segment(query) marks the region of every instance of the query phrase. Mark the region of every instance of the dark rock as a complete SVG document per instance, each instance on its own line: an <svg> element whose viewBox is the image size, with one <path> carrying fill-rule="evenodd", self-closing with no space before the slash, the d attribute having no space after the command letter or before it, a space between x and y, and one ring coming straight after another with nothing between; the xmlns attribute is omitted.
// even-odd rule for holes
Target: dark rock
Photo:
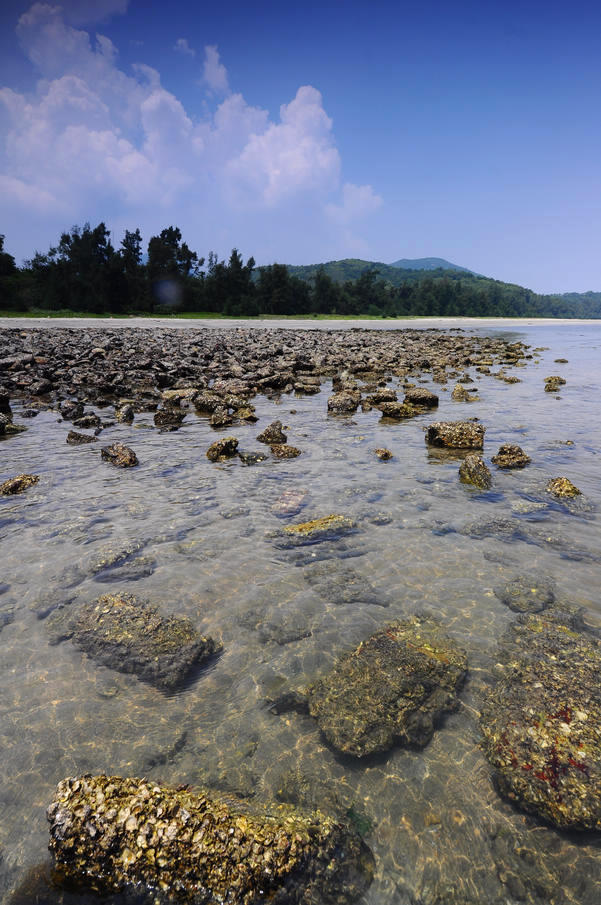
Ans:
<svg viewBox="0 0 601 905"><path fill-rule="evenodd" d="M153 574L156 567L156 562L152 557L142 556L127 562L122 563L102 571L95 575L95 581L103 583L114 583L124 581L137 581Z"/></svg>
<svg viewBox="0 0 601 905"><path fill-rule="evenodd" d="M405 404L409 404L427 407L437 407L439 403L439 397L428 389L417 387L407 390L403 400Z"/></svg>
<svg viewBox="0 0 601 905"><path fill-rule="evenodd" d="M566 380L559 376L550 376L544 378L545 386L545 392L557 392L561 386L566 385Z"/></svg>
<svg viewBox="0 0 601 905"><path fill-rule="evenodd" d="M183 905L215 905L225 902L237 905L256 905L259 901L277 905L348 905L362 896L374 876L374 858L358 834L319 812L305 815L290 808L274 807L275 817L267 811L252 813L246 803L230 794L226 799L205 791L174 790L143 779L87 775L61 781L47 813L50 826L50 849L64 882L112 893L133 893L163 905L175 895Z"/></svg>
<svg viewBox="0 0 601 905"><path fill-rule="evenodd" d="M572 498L581 495L581 491L567 478L563 477L558 477L549 481L546 487L547 491L559 498Z"/></svg>
<svg viewBox="0 0 601 905"><path fill-rule="evenodd" d="M541 576L530 575L516 577L503 586L495 588L494 592L498 599L512 610L519 613L538 613L553 605L555 601L554 586L552 581Z"/></svg>
<svg viewBox="0 0 601 905"><path fill-rule="evenodd" d="M0 414L3 414L12 417L12 413L10 405L10 400L9 393L2 390L0 390Z"/></svg>
<svg viewBox="0 0 601 905"><path fill-rule="evenodd" d="M81 418L84 413L84 407L83 403L74 401L67 400L59 404L59 410L63 419L72 421Z"/></svg>
<svg viewBox="0 0 601 905"><path fill-rule="evenodd" d="M361 392L354 390L344 390L336 392L328 398L327 407L330 414L345 414L354 413L357 409L361 401Z"/></svg>
<svg viewBox="0 0 601 905"><path fill-rule="evenodd" d="M0 436L5 435L6 431L6 427L11 423L9 418L6 414L0 413Z"/></svg>
<svg viewBox="0 0 601 905"><path fill-rule="evenodd" d="M115 416L116 420L120 423L129 423L133 422L135 414L132 404L125 404L120 407L115 409Z"/></svg>
<svg viewBox="0 0 601 905"><path fill-rule="evenodd" d="M496 465L500 468L508 469L515 468L522 468L531 462L531 458L525 453L520 446L513 444L502 444L499 449L497 455L491 458L492 463Z"/></svg>
<svg viewBox="0 0 601 905"><path fill-rule="evenodd" d="M101 449L101 455L103 459L118 467L133 467L139 464L137 456L132 449L119 442L114 443Z"/></svg>
<svg viewBox="0 0 601 905"><path fill-rule="evenodd" d="M203 391L193 396L193 402L196 410L202 413L210 413L214 412L216 408L223 406L223 400L221 396L209 391Z"/></svg>
<svg viewBox="0 0 601 905"><path fill-rule="evenodd" d="M262 453L248 452L238 452L238 456L244 465L251 466L267 460L268 456Z"/></svg>
<svg viewBox="0 0 601 905"><path fill-rule="evenodd" d="M186 414L181 409L175 408L163 408L155 412L153 419L155 426L162 428L167 426L172 427L180 427Z"/></svg>
<svg viewBox="0 0 601 905"><path fill-rule="evenodd" d="M21 418L29 419L34 418L39 414L39 410L30 408L22 410L20 414Z"/></svg>
<svg viewBox="0 0 601 905"><path fill-rule="evenodd" d="M467 657L443 632L435 621L427 617L415 617L407 621L393 623L370 637L349 654L341 658L330 673L307 689L309 712L315 719L329 743L338 751L360 757L387 750L396 744L412 745L422 747L431 739L436 723L444 713L456 709L458 703L457 694L467 672Z"/></svg>
<svg viewBox="0 0 601 905"><path fill-rule="evenodd" d="M393 453L389 449L385 448L376 448L374 451L375 455L381 460L386 461L393 457Z"/></svg>
<svg viewBox="0 0 601 905"><path fill-rule="evenodd" d="M172 690L185 681L199 665L221 649L222 645L200 635L189 620L171 616L161 616L157 609L129 595L105 595L95 602L82 607L74 623L73 632L73 643L97 662L123 673L133 673L139 678L164 690Z"/></svg>
<svg viewBox="0 0 601 905"><path fill-rule="evenodd" d="M298 457L301 453L301 450L293 446L282 443L280 444L273 444L270 448L272 454L275 458L282 459L290 459Z"/></svg>
<svg viewBox="0 0 601 905"><path fill-rule="evenodd" d="M484 738L484 752L495 770L495 779L499 793L525 811L535 814L560 829L601 830L601 696L598 679L601 668L601 642L581 631L578 616L549 610L542 614L521 616L510 628L505 640L507 663L504 673L482 710L480 724Z"/></svg>
<svg viewBox="0 0 601 905"><path fill-rule="evenodd" d="M492 475L481 456L474 454L468 454L462 462L459 468L459 476L461 481L483 489L489 489L492 485Z"/></svg>
<svg viewBox="0 0 601 905"><path fill-rule="evenodd" d="M382 403L387 402L397 402L397 393L391 388L383 388L367 395L366 400L373 406L378 406Z"/></svg>
<svg viewBox="0 0 601 905"><path fill-rule="evenodd" d="M418 409L412 405L404 402L385 402L378 404L377 408L382 412L382 417L391 419L400 420L411 418L419 414Z"/></svg>
<svg viewBox="0 0 601 905"><path fill-rule="evenodd" d="M481 425L470 421L459 421L457 422L435 422L429 425L426 431L425 442L430 446L459 449L483 449L485 428Z"/></svg>
<svg viewBox="0 0 601 905"><path fill-rule="evenodd" d="M83 429L87 429L101 426L101 418L95 413L89 413L73 420L74 426Z"/></svg>
<svg viewBox="0 0 601 905"><path fill-rule="evenodd" d="M233 424L235 420L233 416L229 414L227 407L223 406L218 406L212 414L209 420L210 426L216 429L229 426Z"/></svg>
<svg viewBox="0 0 601 905"><path fill-rule="evenodd" d="M31 395L37 396L46 395L52 392L53 386L51 382L47 379L43 379L33 383L30 388Z"/></svg>
<svg viewBox="0 0 601 905"><path fill-rule="evenodd" d="M39 479L37 475L23 473L9 479L0 485L0 495L13 495L22 493L30 487L38 483Z"/></svg>
<svg viewBox="0 0 601 905"><path fill-rule="evenodd" d="M267 427L255 438L259 441L270 445L275 444L285 444L287 441L287 435L283 432L281 421L276 420Z"/></svg>
<svg viewBox="0 0 601 905"><path fill-rule="evenodd" d="M209 448L205 454L210 461L215 462L230 458L236 455L238 444L238 440L234 437L226 437L221 440L215 441Z"/></svg>
<svg viewBox="0 0 601 905"><path fill-rule="evenodd" d="M71 445L82 445L97 442L97 437L84 434L71 430L67 434L66 442Z"/></svg>

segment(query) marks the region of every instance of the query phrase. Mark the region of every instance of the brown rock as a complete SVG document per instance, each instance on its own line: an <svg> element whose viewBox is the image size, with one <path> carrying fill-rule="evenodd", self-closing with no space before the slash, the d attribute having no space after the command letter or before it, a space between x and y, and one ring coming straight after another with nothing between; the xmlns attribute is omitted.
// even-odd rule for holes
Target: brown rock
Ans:
<svg viewBox="0 0 601 905"><path fill-rule="evenodd" d="M38 482L40 477L36 475L22 473L6 481L0 485L0 494L5 495L13 495L21 493Z"/></svg>
<svg viewBox="0 0 601 905"><path fill-rule="evenodd" d="M209 448L205 454L210 461L215 462L230 458L236 455L238 444L238 440L234 437L230 436L214 442Z"/></svg>
<svg viewBox="0 0 601 905"><path fill-rule="evenodd" d="M410 404L428 407L437 407L439 403L439 397L429 390L425 388L416 387L407 390L403 401Z"/></svg>
<svg viewBox="0 0 601 905"><path fill-rule="evenodd" d="M97 438L96 437L80 433L76 431L70 430L67 435L66 442L70 445L82 445L97 442Z"/></svg>
<svg viewBox="0 0 601 905"><path fill-rule="evenodd" d="M469 421L459 421L457 422L435 422L429 425L426 431L425 441L429 446L462 449L483 449L485 428L480 424Z"/></svg>
<svg viewBox="0 0 601 905"><path fill-rule="evenodd" d="M512 444L502 444L499 449L497 455L491 458L492 463L501 468L507 469L516 468L522 468L531 462L530 457L522 450L520 446Z"/></svg>
<svg viewBox="0 0 601 905"><path fill-rule="evenodd" d="M139 464L137 456L132 449L119 442L114 443L101 449L101 455L103 459L118 467L133 467Z"/></svg>
<svg viewBox="0 0 601 905"><path fill-rule="evenodd" d="M277 420L268 425L256 438L259 442L270 444L285 444L287 440L287 435L283 432L281 421Z"/></svg>
<svg viewBox="0 0 601 905"><path fill-rule="evenodd" d="M389 449L385 448L376 448L374 451L376 456L380 459L384 461L391 459L393 457L393 453Z"/></svg>
<svg viewBox="0 0 601 905"><path fill-rule="evenodd" d="M283 444L273 444L270 448L272 453L276 458L283 459L289 459L297 457L301 454L301 450L291 445Z"/></svg>
<svg viewBox="0 0 601 905"><path fill-rule="evenodd" d="M469 454L463 461L460 466L459 471L460 480L464 483L468 483L483 489L489 489L492 484L492 477L490 471L484 462L481 456L474 454Z"/></svg>
<svg viewBox="0 0 601 905"><path fill-rule="evenodd" d="M581 491L568 479L564 477L559 477L549 481L546 487L547 491L560 498L572 498L576 496L581 495Z"/></svg>

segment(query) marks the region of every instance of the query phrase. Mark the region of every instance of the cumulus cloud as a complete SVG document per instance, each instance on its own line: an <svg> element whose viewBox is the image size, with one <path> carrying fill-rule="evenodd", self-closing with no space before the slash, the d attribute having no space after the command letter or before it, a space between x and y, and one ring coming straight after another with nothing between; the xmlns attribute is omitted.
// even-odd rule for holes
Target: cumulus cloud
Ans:
<svg viewBox="0 0 601 905"><path fill-rule="evenodd" d="M265 234L264 249L277 254L277 243L295 223L296 235L286 247L309 248L337 228L339 239L350 225L382 204L370 186L340 185L341 161L330 119L325 110L321 94L312 85L299 88L294 98L280 107L279 117L271 118L267 110L247 104L242 94L230 92L228 74L215 45L205 47L204 82L211 91L213 110L188 111L179 99L162 85L160 73L141 62L126 72L119 65L118 50L106 36L94 36L66 21L60 7L37 3L20 18L17 32L21 46L40 77L35 92L25 95L8 87L0 88L0 117L3 140L0 150L0 191L9 202L12 222L23 222L23 235L29 240L27 225L43 214L62 229L79 220L93 220L99 212L112 211L115 220L154 230L170 221L194 230L200 248L210 247L216 236L239 246L245 237L233 229L245 231L254 243L259 222ZM105 11L124 8L126 4L100 4Z"/></svg>
<svg viewBox="0 0 601 905"><path fill-rule="evenodd" d="M220 58L217 47L213 45L209 45L205 47L205 57L203 69L203 79L208 88L213 94L220 95L225 95L229 90L228 74L225 66L220 62Z"/></svg>
<svg viewBox="0 0 601 905"><path fill-rule="evenodd" d="M189 44L187 38L179 38L176 42L174 46L174 50L184 55L195 56L195 51Z"/></svg>

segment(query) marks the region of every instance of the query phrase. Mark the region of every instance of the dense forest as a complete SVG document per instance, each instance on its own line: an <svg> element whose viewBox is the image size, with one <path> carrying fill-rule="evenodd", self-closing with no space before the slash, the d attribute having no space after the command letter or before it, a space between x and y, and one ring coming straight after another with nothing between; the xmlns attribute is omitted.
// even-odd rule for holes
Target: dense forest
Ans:
<svg viewBox="0 0 601 905"><path fill-rule="evenodd" d="M601 317L601 293L540 296L522 287L497 281L465 271L443 269L413 270L353 259L306 267L290 267L278 263L257 268L252 256L245 261L235 248L226 263L210 251L206 259L190 249L177 227L169 226L150 239L144 252L140 230L126 231L118 249L113 246L109 230L103 222L93 228L87 224L62 234L57 245L18 266L4 247L4 236L0 236L0 312L22 313L163 314L203 313L230 316L288 315L455 316Z"/></svg>

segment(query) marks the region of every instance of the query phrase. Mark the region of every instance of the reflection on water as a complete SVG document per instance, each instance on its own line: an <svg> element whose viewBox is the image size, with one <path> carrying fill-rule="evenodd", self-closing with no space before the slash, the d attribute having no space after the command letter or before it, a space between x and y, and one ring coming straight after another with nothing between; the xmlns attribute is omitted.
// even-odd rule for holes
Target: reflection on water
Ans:
<svg viewBox="0 0 601 905"><path fill-rule="evenodd" d="M5 896L47 858L46 807L60 778L85 772L145 776L171 784L205 785L261 801L287 801L358 820L377 861L376 877L364 905L439 905L518 902L596 905L601 899L601 850L597 835L560 834L499 800L479 746L478 711L492 676L498 639L514 616L492 590L529 571L554 580L557 594L587 608L589 623L601 625L598 590L601 427L594 415L600 388L598 366L601 326L529 327L509 337L549 348L518 372L521 382L510 385L473 372L480 401L467 404L450 400L451 387L432 386L442 399L438 411L406 422L381 422L377 410L339 419L326 416L327 384L318 395L253 400L260 423L235 427L241 450L265 452L254 437L276 417L302 455L295 460L210 464L204 452L216 436L205 419L190 413L177 433L158 434L149 414L103 431L102 441L121 440L136 449L141 465L125 472L101 463L97 446L67 447L67 425L47 411L28 421L28 432L0 444L0 480L22 471L40 474L40 482L20 497L0 499L1 572L0 577L0 750L0 889ZM288 689L300 689L330 668L337 657L392 620L423 612L434 614L469 656L470 672L460 706L422 752L400 749L365 764L338 758L325 744L311 718L298 712L275 715L266 703ZM224 652L192 684L173 696L95 663L60 636L60 610L118 589L152 601L165 613L187 616L201 632L223 642ZM431 421L478 416L487 428L484 455L489 460L501 443L519 443L533 460L524 471L493 471L493 489L482 493L457 481L458 459L428 455L422 428ZM274 536L286 523L340 512L358 524L356 533L310 546L286 548ZM583 493L586 505L570 507L547 500L543 486L558 474L570 477ZM559 372L567 381L558 398L544 391L543 377ZM394 458L380 462L372 450L389 447Z"/></svg>

